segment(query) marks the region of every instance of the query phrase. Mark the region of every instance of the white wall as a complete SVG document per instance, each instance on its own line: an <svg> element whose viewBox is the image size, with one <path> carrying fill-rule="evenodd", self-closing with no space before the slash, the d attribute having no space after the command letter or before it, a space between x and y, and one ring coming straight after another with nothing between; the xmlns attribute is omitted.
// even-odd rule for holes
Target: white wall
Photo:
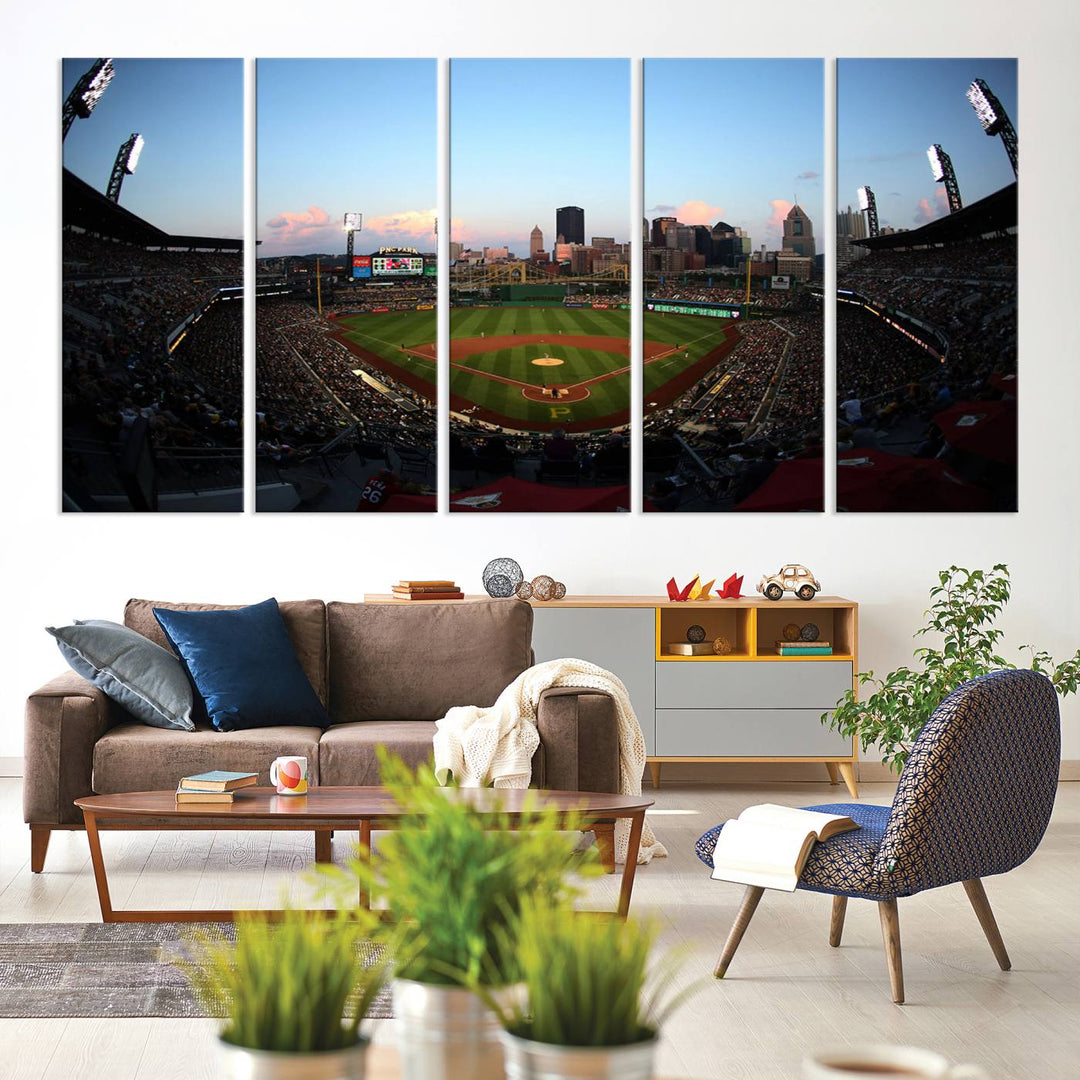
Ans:
<svg viewBox="0 0 1080 1080"><path fill-rule="evenodd" d="M939 566L1010 564L1015 596L1006 624L1012 646L1031 641L1060 654L1080 644L1080 437L1075 419L1080 386L1075 274L1057 267L1073 265L1072 236L1063 227L1076 198L1079 130L1075 76L1080 17L1072 0L1024 5L1022 14L1007 0L911 0L905 5L774 1L768 5L620 2L509 4L502 2L321 3L306 13L295 2L80 3L7 5L4 39L4 258L0 259L5 443L4 676L0 712L0 758L20 754L25 694L63 667L53 643L40 628L76 617L118 617L127 596L245 602L276 596L355 599L401 576L450 575L477 592L481 567L491 555L513 554L531 574L549 570L575 592L659 592L669 575L746 573L748 581L790 559L807 562L830 591L860 600L863 665L882 669L908 661L927 591ZM61 56L339 55L346 45L358 55L713 55L720 48L732 55L1020 56L1021 216L1021 511L1012 516L846 515L524 517L312 516L62 516L57 512L59 64ZM1064 758L1080 758L1080 705L1064 702ZM717 138L726 104L712 104L702 88L703 138Z"/></svg>

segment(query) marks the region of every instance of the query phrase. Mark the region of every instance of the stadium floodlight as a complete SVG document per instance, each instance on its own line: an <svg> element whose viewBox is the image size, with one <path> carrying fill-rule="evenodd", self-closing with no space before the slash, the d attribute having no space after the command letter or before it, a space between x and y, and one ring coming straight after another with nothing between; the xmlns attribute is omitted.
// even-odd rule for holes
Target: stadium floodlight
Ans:
<svg viewBox="0 0 1080 1080"><path fill-rule="evenodd" d="M874 237L879 236L879 224L876 205L876 200L873 190L868 186L858 187L857 193L859 208L867 213L867 236Z"/></svg>
<svg viewBox="0 0 1080 1080"><path fill-rule="evenodd" d="M118 202L123 182L125 176L134 174L146 140L139 133L133 133L119 148L112 170L105 197L114 202Z"/></svg>
<svg viewBox="0 0 1080 1080"><path fill-rule="evenodd" d="M111 58L99 58L80 78L65 100L62 113L62 138L65 138L75 118L87 119L96 107L115 75L115 69Z"/></svg>
<svg viewBox="0 0 1080 1080"><path fill-rule="evenodd" d="M359 212L345 212L344 217L344 226L347 236L347 274L352 272L354 253L354 237L356 232L361 230L363 215Z"/></svg>
<svg viewBox="0 0 1080 1080"><path fill-rule="evenodd" d="M952 164L950 155L946 152L940 144L934 144L927 149L927 155L934 181L944 184L948 200L950 214L962 209L962 201L958 184Z"/></svg>
<svg viewBox="0 0 1080 1080"><path fill-rule="evenodd" d="M344 214L344 228L346 232L355 231L360 231L362 228L362 213L354 212L348 212Z"/></svg>
<svg viewBox="0 0 1080 1080"><path fill-rule="evenodd" d="M986 135L991 136L1000 135L1011 163L1015 176L1018 169L1018 141L1015 129L1007 113L984 79L976 78L969 86L966 95Z"/></svg>

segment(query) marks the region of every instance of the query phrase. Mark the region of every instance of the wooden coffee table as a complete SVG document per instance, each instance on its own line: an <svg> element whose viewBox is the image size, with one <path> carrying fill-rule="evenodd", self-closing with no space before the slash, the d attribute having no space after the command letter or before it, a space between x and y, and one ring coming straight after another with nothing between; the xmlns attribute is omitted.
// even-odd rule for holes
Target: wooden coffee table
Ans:
<svg viewBox="0 0 1080 1080"><path fill-rule="evenodd" d="M307 831L315 833L316 861L330 862L332 831L358 829L362 847L369 848L372 829L392 829L413 810L400 807L382 787L314 787L304 796L278 796L273 788L252 787L237 792L234 803L177 805L173 790L91 796L74 800L84 817L103 922L198 922L233 921L238 913L232 910L116 910L112 905L99 836L100 830L168 830ZM526 810L526 799L533 798L533 805L558 810L560 818L574 815L608 844L616 819L631 820L627 859L622 874L617 914L625 919L630 903L645 812L653 801L638 796L585 792L477 788L441 789L447 798L460 799L483 812L499 809L514 820Z"/></svg>

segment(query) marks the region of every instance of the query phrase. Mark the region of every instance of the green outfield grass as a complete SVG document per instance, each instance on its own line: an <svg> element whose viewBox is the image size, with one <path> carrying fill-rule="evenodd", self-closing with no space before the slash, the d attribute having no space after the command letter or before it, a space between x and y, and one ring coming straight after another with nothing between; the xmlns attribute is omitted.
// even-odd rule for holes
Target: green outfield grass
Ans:
<svg viewBox="0 0 1080 1080"><path fill-rule="evenodd" d="M532 402L522 395L521 387L489 378L489 374L536 386L547 384L574 385L627 367L629 362L622 352L570 346L559 340L561 336L629 337L629 311L542 307L510 307L502 308L451 308L451 340L494 339L513 335L545 337L545 342L484 349L479 340L471 353L456 358L451 371L451 394L523 427L565 423L583 431L582 425L627 411L630 406L630 373L626 371L589 386L589 397L579 402ZM429 360L409 356L401 351L436 341L436 314L434 310L351 316L335 320L346 338L381 358L391 376L397 368L407 383L434 382L435 368ZM677 355L644 365L645 397L721 343L729 321L648 312L644 313L644 340L680 347ZM547 355L564 361L557 367L537 366L531 362Z"/></svg>

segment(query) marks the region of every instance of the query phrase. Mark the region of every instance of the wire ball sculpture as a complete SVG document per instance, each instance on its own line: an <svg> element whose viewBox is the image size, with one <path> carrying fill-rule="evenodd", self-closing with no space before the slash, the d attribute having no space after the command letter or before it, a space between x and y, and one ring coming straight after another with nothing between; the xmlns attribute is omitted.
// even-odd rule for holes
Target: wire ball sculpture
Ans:
<svg viewBox="0 0 1080 1080"><path fill-rule="evenodd" d="M820 629L816 623L808 622L802 626L800 633L801 640L805 642L813 642L818 640L820 635Z"/></svg>
<svg viewBox="0 0 1080 1080"><path fill-rule="evenodd" d="M721 635L715 638L713 642L713 652L717 655L729 655L733 650L733 646L729 639Z"/></svg>
<svg viewBox="0 0 1080 1080"><path fill-rule="evenodd" d="M508 557L493 558L485 567L482 576L483 585L488 595L494 598L505 598L514 596L519 585L524 579L523 571L517 561Z"/></svg>
<svg viewBox="0 0 1080 1080"><path fill-rule="evenodd" d="M554 597L555 587L556 583L554 579L547 575L539 575L531 580L533 598L542 601L551 601Z"/></svg>
<svg viewBox="0 0 1080 1080"><path fill-rule="evenodd" d="M699 644L704 642L706 637L706 632L703 626L697 624L693 624L686 631L686 641L693 644Z"/></svg>
<svg viewBox="0 0 1080 1080"><path fill-rule="evenodd" d="M532 598L533 594L533 590L531 582L527 580L522 580L518 585L514 593L518 598L526 601Z"/></svg>

